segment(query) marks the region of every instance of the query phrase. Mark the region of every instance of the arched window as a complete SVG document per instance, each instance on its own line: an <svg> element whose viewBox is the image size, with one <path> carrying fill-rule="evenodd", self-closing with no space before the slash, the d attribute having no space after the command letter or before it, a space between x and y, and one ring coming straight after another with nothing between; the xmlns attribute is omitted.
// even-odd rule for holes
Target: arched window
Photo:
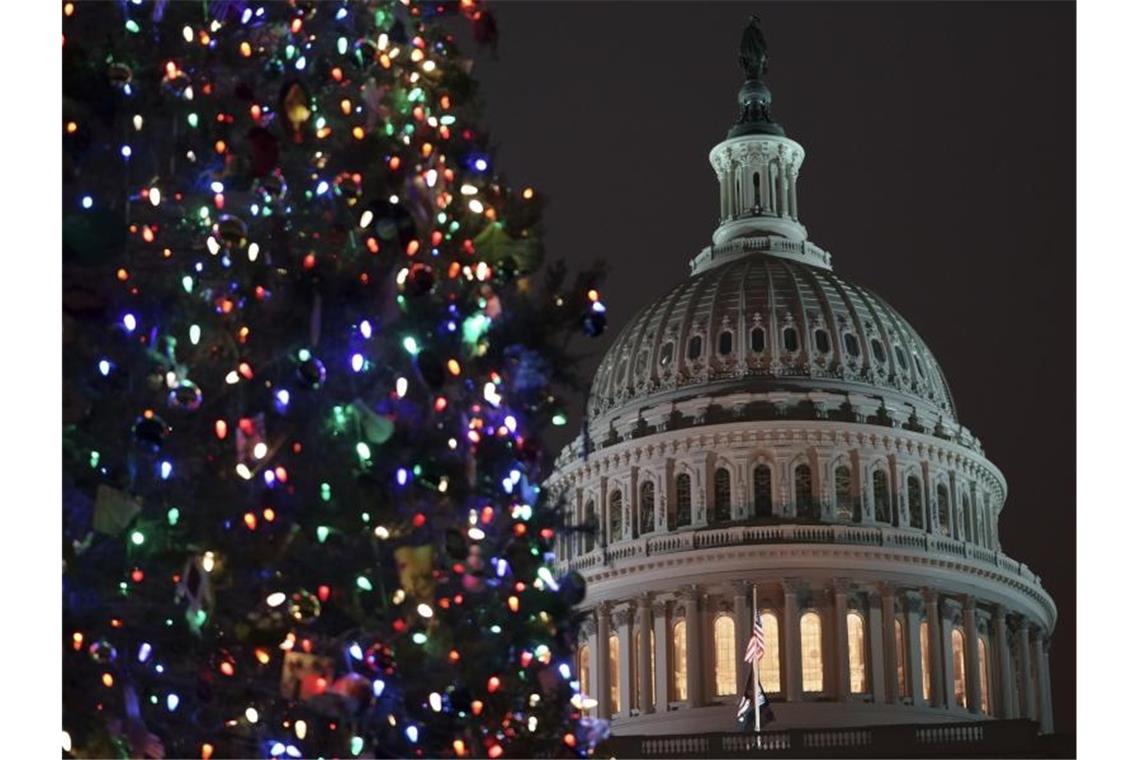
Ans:
<svg viewBox="0 0 1140 760"><path fill-rule="evenodd" d="M928 622L924 620L920 623L919 632L921 674L922 678L923 698L929 704L931 700L931 674L932 666L930 660L930 630Z"/></svg>
<svg viewBox="0 0 1140 760"><path fill-rule="evenodd" d="M635 362L635 375L640 376L643 374L648 364L649 358L648 352L644 351L639 353Z"/></svg>
<svg viewBox="0 0 1140 760"><path fill-rule="evenodd" d="M761 327L753 327L750 333L750 345L752 352L761 353L765 350L765 330Z"/></svg>
<svg viewBox="0 0 1140 760"><path fill-rule="evenodd" d="M834 479L836 514L838 520L848 522L853 520L853 487L850 469L843 464L835 468Z"/></svg>
<svg viewBox="0 0 1140 760"><path fill-rule="evenodd" d="M947 488L944 484L939 484L936 489L939 529L943 535L950 535L950 511L949 492Z"/></svg>
<svg viewBox="0 0 1140 760"><path fill-rule="evenodd" d="M730 473L726 468L717 468L714 475L714 521L719 523L731 521L731 496Z"/></svg>
<svg viewBox="0 0 1140 760"><path fill-rule="evenodd" d="M872 338L871 343L873 356L880 365L886 363L887 359L886 353L883 345L878 338Z"/></svg>
<svg viewBox="0 0 1140 760"><path fill-rule="evenodd" d="M718 339L718 353L723 356L731 354L733 349L733 335L731 331L725 330L720 333Z"/></svg>
<svg viewBox="0 0 1140 760"><path fill-rule="evenodd" d="M827 331L823 329L816 329L814 332L815 346L817 353L827 353L831 351L830 342L830 337Z"/></svg>
<svg viewBox="0 0 1140 760"><path fill-rule="evenodd" d="M674 343L670 341L664 344L661 349L659 362L662 366L671 364L673 360Z"/></svg>
<svg viewBox="0 0 1140 760"><path fill-rule="evenodd" d="M901 346L897 344L894 347L897 363L897 370L900 372L908 372L907 358L906 355Z"/></svg>
<svg viewBox="0 0 1140 760"><path fill-rule="evenodd" d="M759 208L761 199L760 186L761 181L759 172L753 172L752 176L753 192L754 192L753 199L753 208Z"/></svg>
<svg viewBox="0 0 1140 760"><path fill-rule="evenodd" d="M783 335L784 349L788 352L795 352L799 350L799 345L798 334L796 328L789 326L784 328Z"/></svg>
<svg viewBox="0 0 1140 760"><path fill-rule="evenodd" d="M804 463L796 467L794 471L795 500L797 517L808 519L818 519L814 506L812 496L811 471L810 467Z"/></svg>
<svg viewBox="0 0 1140 760"><path fill-rule="evenodd" d="M921 483L918 477L912 475L907 477L907 496L909 515L909 526L915 528L922 528L924 523L923 518L924 513L923 496L923 491Z"/></svg>
<svg viewBox="0 0 1140 760"><path fill-rule="evenodd" d="M901 620L896 617L894 622L895 640L896 652L895 650L898 687L898 693L900 697L909 695L907 672L908 657L907 654L906 638Z"/></svg>
<svg viewBox="0 0 1140 760"><path fill-rule="evenodd" d="M822 624L820 616L814 612L810 611L802 614L800 620L802 688L804 692L821 692L823 688Z"/></svg>
<svg viewBox="0 0 1140 760"><path fill-rule="evenodd" d="M967 523L966 516L968 504L966 495L963 492L960 502L960 504L956 518L957 530L957 536L958 540L968 540Z"/></svg>
<svg viewBox="0 0 1140 760"><path fill-rule="evenodd" d="M780 651L780 628L777 616L772 611L766 611L761 614L761 623L764 634L764 654L759 663L760 683L767 693L781 692Z"/></svg>
<svg viewBox="0 0 1140 760"><path fill-rule="evenodd" d="M701 357L703 350L703 343L701 335L694 335L689 339L688 350L688 358L691 360L695 360Z"/></svg>
<svg viewBox="0 0 1140 760"><path fill-rule="evenodd" d="M615 715L619 713L621 709L620 696L620 681L621 673L619 665L619 640L617 634L611 634L608 641L609 657L610 695L610 712Z"/></svg>
<svg viewBox="0 0 1140 760"><path fill-rule="evenodd" d="M952 651L954 682L954 698L957 705L961 707L966 707L966 686L965 677L966 671L964 649L964 634L960 628L955 628L952 632Z"/></svg>
<svg viewBox="0 0 1140 760"><path fill-rule="evenodd" d="M875 518L877 522L884 523L891 523L889 491L886 472L882 470L874 470L872 477L873 494L875 505Z"/></svg>
<svg viewBox="0 0 1140 760"><path fill-rule="evenodd" d="M866 656L865 626L862 615L850 609L847 614L847 629L850 690L851 694L862 694L867 692Z"/></svg>
<svg viewBox="0 0 1140 760"><path fill-rule="evenodd" d="M861 349L857 337L852 333L849 332L844 334L844 347L848 357L857 358L861 355Z"/></svg>
<svg viewBox="0 0 1140 760"><path fill-rule="evenodd" d="M913 353L912 356L914 363L915 368L920 378L925 379L925 375L922 363L917 353Z"/></svg>
<svg viewBox="0 0 1140 760"><path fill-rule="evenodd" d="M978 642L979 674L981 707L981 712L991 716L990 694L989 690L990 680L990 668L987 644L984 638L979 637Z"/></svg>
<svg viewBox="0 0 1140 760"><path fill-rule="evenodd" d="M578 675L580 683L580 690L586 694L591 694L589 662L590 652L588 645L583 644L579 647L578 656Z"/></svg>
<svg viewBox="0 0 1140 760"><path fill-rule="evenodd" d="M609 542L612 543L621 540L622 536L622 523L623 519L622 512L622 494L620 490L615 490L611 492L609 502Z"/></svg>
<svg viewBox="0 0 1140 760"><path fill-rule="evenodd" d="M655 499L654 486L651 481L643 481L640 485L640 510L639 519L640 529L642 533L651 532L655 530Z"/></svg>
<svg viewBox="0 0 1140 760"><path fill-rule="evenodd" d="M692 520L691 513L692 496L691 479L687 473L681 473L676 478L676 496L677 502L676 521L677 527L682 527L690 525Z"/></svg>
<svg viewBox="0 0 1140 760"><path fill-rule="evenodd" d="M680 620L674 623L672 633L673 659L673 701L687 701L687 664L686 629L684 620Z"/></svg>
<svg viewBox="0 0 1140 760"><path fill-rule="evenodd" d="M584 551L587 552L593 551L595 544L595 537L599 527L595 505L593 500L589 500L585 507L585 523L586 530L584 534Z"/></svg>
<svg viewBox="0 0 1140 760"><path fill-rule="evenodd" d="M735 630L733 618L728 615L721 615L714 621L714 666L716 689L716 696L730 696L736 694L738 687L737 682L735 644Z"/></svg>
<svg viewBox="0 0 1140 760"><path fill-rule="evenodd" d="M771 470L767 464L758 464L753 471L753 484L755 508L756 515L760 517L772 517L773 509Z"/></svg>

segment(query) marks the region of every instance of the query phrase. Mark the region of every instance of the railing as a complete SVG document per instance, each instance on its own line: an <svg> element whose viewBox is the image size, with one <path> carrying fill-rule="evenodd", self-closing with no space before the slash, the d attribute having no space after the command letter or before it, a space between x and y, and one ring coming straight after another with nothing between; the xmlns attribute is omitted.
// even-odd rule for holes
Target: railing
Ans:
<svg viewBox="0 0 1140 760"><path fill-rule="evenodd" d="M783 543L809 543L882 546L945 555L989 565L1026 581L1033 586L1040 586L1040 579L1029 568L997 551L947 537L890 527L835 524L814 525L792 524L738 525L719 528L714 527L645 536L595 548L592 552L573 557L560 563L563 569L580 571L638 557L676 553L694 550L756 544Z"/></svg>
<svg viewBox="0 0 1140 760"><path fill-rule="evenodd" d="M624 758L745 757L895 757L920 756L998 756L1013 753L1017 756L1032 757L1041 752L1049 739L1038 734L1037 724L1027 720L997 720L980 722L933 725L887 725L852 728L789 729L748 733L716 733L692 735L648 736L613 736L601 745L598 755Z"/></svg>

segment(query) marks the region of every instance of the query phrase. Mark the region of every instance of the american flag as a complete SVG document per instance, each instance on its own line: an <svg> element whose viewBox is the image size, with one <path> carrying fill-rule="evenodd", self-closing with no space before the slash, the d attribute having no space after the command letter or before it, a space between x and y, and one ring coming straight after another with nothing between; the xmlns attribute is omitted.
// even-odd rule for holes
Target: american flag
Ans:
<svg viewBox="0 0 1140 760"><path fill-rule="evenodd" d="M764 633L760 614L757 614L754 619L751 636L747 645L744 660L747 664L756 662L764 656L765 648Z"/></svg>

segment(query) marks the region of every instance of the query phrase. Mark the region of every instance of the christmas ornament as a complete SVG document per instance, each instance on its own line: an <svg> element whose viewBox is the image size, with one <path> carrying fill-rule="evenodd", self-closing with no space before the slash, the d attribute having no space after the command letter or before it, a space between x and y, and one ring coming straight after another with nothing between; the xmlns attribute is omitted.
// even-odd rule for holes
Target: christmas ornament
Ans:
<svg viewBox="0 0 1140 760"><path fill-rule="evenodd" d="M200 389L192 380L182 380L168 395L168 405L172 408L190 412L195 411L201 407L203 400L203 395Z"/></svg>
<svg viewBox="0 0 1140 760"><path fill-rule="evenodd" d="M94 514L92 527L95 531L105 535L116 536L122 533L141 510L141 505L132 497L124 492L101 483L96 490Z"/></svg>
<svg viewBox="0 0 1140 760"><path fill-rule="evenodd" d="M373 444L382 444L391 438L395 428L393 421L388 417L376 413L360 399L356 399L351 406L360 422L362 434L366 441Z"/></svg>
<svg viewBox="0 0 1140 760"><path fill-rule="evenodd" d="M401 587L410 598L418 602L430 602L435 588L435 582L432 576L434 561L434 547L429 544L417 546L399 546L394 553Z"/></svg>
<svg viewBox="0 0 1140 760"><path fill-rule="evenodd" d="M311 118L310 99L305 87L298 80L285 85L282 91L280 110L286 121L288 131L294 142L299 143L303 141L303 129Z"/></svg>
<svg viewBox="0 0 1140 760"><path fill-rule="evenodd" d="M298 363L297 368L298 378L303 386L314 390L318 389L324 384L326 377L326 370L324 364L314 356L305 352L305 354Z"/></svg>
<svg viewBox="0 0 1140 760"><path fill-rule="evenodd" d="M305 589L301 589L290 596L289 605L289 613L293 620L304 625L311 622L319 616L321 611L321 604L318 597Z"/></svg>
<svg viewBox="0 0 1140 760"><path fill-rule="evenodd" d="M331 658L293 651L286 651L283 660L280 687L281 696L287 699L306 701L323 694L332 683L334 671L334 662Z"/></svg>

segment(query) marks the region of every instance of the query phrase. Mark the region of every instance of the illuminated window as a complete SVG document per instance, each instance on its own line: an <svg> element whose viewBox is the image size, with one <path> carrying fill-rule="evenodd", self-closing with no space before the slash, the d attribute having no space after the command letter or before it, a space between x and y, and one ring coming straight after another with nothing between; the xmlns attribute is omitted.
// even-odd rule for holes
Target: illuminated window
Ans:
<svg viewBox="0 0 1140 760"><path fill-rule="evenodd" d="M641 642L640 631L635 629L633 639L633 647L630 668L631 690L631 707L636 708L640 708L640 674Z"/></svg>
<svg viewBox="0 0 1140 760"><path fill-rule="evenodd" d="M923 698L929 703L931 700L931 673L930 652L930 636L929 625L927 621L922 621L919 628L920 650L920 660L922 680Z"/></svg>
<svg viewBox="0 0 1140 760"><path fill-rule="evenodd" d="M853 487L850 468L842 465L835 469L834 478L836 513L838 520L848 522L853 520Z"/></svg>
<svg viewBox="0 0 1140 760"><path fill-rule="evenodd" d="M726 468L718 468L714 475L714 522L727 522L731 520L731 497L730 474Z"/></svg>
<svg viewBox="0 0 1140 760"><path fill-rule="evenodd" d="M809 465L801 464L796 467L794 471L795 499L797 517L812 519L819 517L815 513L812 497L811 471Z"/></svg>
<svg viewBox="0 0 1140 760"><path fill-rule="evenodd" d="M714 666L717 696L729 696L735 694L738 688L737 681L735 647L735 628L733 619L727 615L721 615L714 621L714 649L715 659Z"/></svg>
<svg viewBox="0 0 1140 760"><path fill-rule="evenodd" d="M645 481L640 484L640 505L639 522L641 532L652 532L655 528L655 496L653 483L649 481Z"/></svg>
<svg viewBox="0 0 1140 760"><path fill-rule="evenodd" d="M952 646L954 681L954 696L956 704L961 707L966 707L966 690L965 675L966 671L964 649L964 635L961 629L955 628L952 633Z"/></svg>
<svg viewBox="0 0 1140 760"><path fill-rule="evenodd" d="M692 501L691 484L691 479L688 474L682 473L676 477L676 497L677 501L676 520L677 527L683 527L691 524L691 505Z"/></svg>
<svg viewBox="0 0 1140 760"><path fill-rule="evenodd" d="M674 623L673 628L673 701L683 701L687 699L687 666L686 635L685 622L681 620Z"/></svg>
<svg viewBox="0 0 1140 760"><path fill-rule="evenodd" d="M907 498L909 510L909 526L915 528L922 528L924 523L923 516L923 493L921 483L917 477L912 475L907 478Z"/></svg>
<svg viewBox="0 0 1140 760"><path fill-rule="evenodd" d="M875 505L875 520L882 523L891 523L889 491L886 472L882 470L875 470L872 476L873 494Z"/></svg>
<svg viewBox="0 0 1140 760"><path fill-rule="evenodd" d="M655 680L656 664L656 655L655 632L652 627L649 634L650 648L649 656L650 660L649 685L649 704L655 704L656 698Z"/></svg>
<svg viewBox="0 0 1140 760"><path fill-rule="evenodd" d="M621 710L620 697L620 676L621 676L619 664L619 640L617 634L611 634L608 641L609 655L610 697L611 714L617 714Z"/></svg>
<svg viewBox="0 0 1140 760"><path fill-rule="evenodd" d="M805 692L819 692L823 690L822 625L820 616L814 612L805 612L800 619L801 655L802 687Z"/></svg>
<svg viewBox="0 0 1140 760"><path fill-rule="evenodd" d="M595 535L598 529L598 521L594 502L591 500L586 503L585 512L586 530L583 537L584 545L584 551L589 552L593 550L595 545Z"/></svg>
<svg viewBox="0 0 1140 760"><path fill-rule="evenodd" d="M756 514L761 517L771 517L773 509L771 468L766 464L758 464L753 472L753 483Z"/></svg>
<svg viewBox="0 0 1140 760"><path fill-rule="evenodd" d="M861 694L867 692L865 631L863 617L857 612L848 610L847 618L848 657L849 661L850 690L851 694Z"/></svg>
<svg viewBox="0 0 1140 760"><path fill-rule="evenodd" d="M939 484L936 491L937 497L938 518L939 528L941 533L948 536L950 534L949 493L947 487L943 484Z"/></svg>
<svg viewBox="0 0 1140 760"><path fill-rule="evenodd" d="M978 642L979 672L981 707L982 713L989 715L991 712L989 688L990 680L990 667L988 655L988 648L984 638L979 637Z"/></svg>
<svg viewBox="0 0 1140 760"><path fill-rule="evenodd" d="M609 542L612 543L621 539L622 535L622 494L620 490L615 490L611 492L609 500Z"/></svg>
<svg viewBox="0 0 1140 760"><path fill-rule="evenodd" d="M591 694L589 662L590 652L588 645L583 645L579 647L578 656L578 671L581 691L587 694Z"/></svg>
<svg viewBox="0 0 1140 760"><path fill-rule="evenodd" d="M898 687L898 693L900 697L909 695L907 677L907 657L906 638L901 620L897 617L894 622L896 652L896 667Z"/></svg>
<svg viewBox="0 0 1140 760"><path fill-rule="evenodd" d="M780 639L779 622L777 616L771 612L765 612L760 615L764 634L764 654L759 663L760 682L767 693L781 692L780 647Z"/></svg>

